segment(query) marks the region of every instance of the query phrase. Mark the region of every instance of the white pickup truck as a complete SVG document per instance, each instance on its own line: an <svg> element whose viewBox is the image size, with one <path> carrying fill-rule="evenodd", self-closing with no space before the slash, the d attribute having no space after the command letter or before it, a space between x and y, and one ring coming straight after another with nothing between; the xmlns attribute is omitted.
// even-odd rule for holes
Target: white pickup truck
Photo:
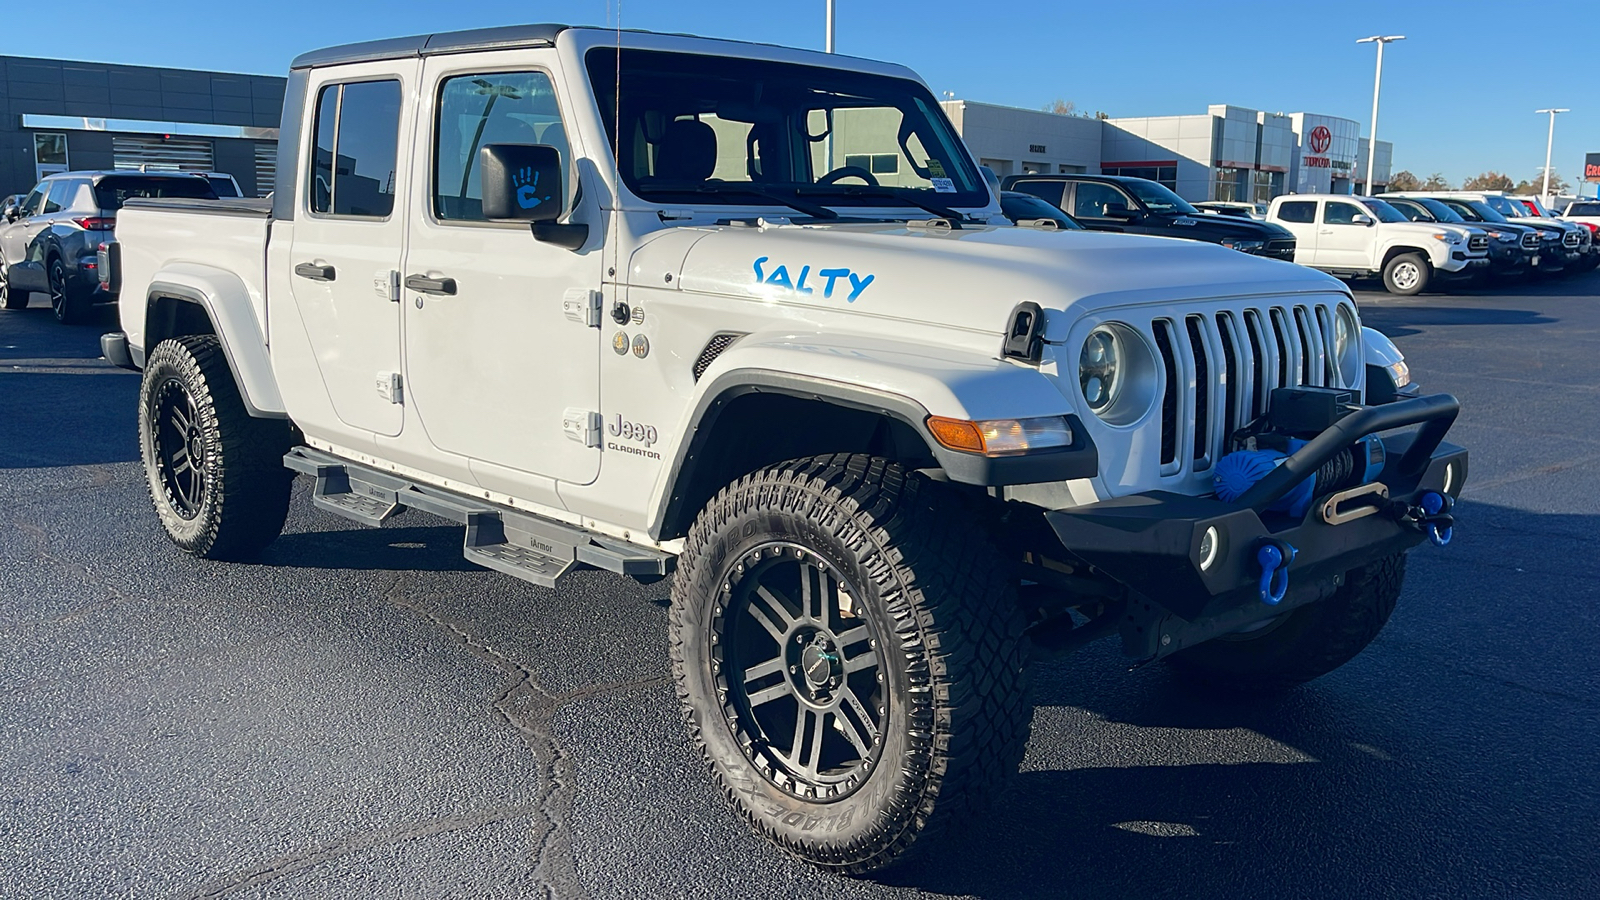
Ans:
<svg viewBox="0 0 1600 900"><path fill-rule="evenodd" d="M1440 223L1414 223L1383 200L1356 195L1283 195L1273 200L1266 219L1291 231L1296 237L1295 262L1341 277L1381 276L1388 292L1400 295L1414 295L1424 290L1435 276L1486 273L1490 264L1488 237L1482 230Z"/></svg>
<svg viewBox="0 0 1600 900"><path fill-rule="evenodd" d="M547 587L582 566L653 581L673 574L670 657L690 732L728 800L765 838L819 867L866 873L928 846L918 837L959 823L1018 767L1031 724L1027 659L1115 634L1135 661L1168 658L1186 678L1253 691L1305 682L1350 660L1379 632L1399 594L1408 549L1447 539L1468 456L1443 440L1458 408L1448 395L1417 396L1393 345L1361 326L1349 289L1319 272L1198 242L1011 225L934 96L912 72L895 65L769 46L657 34L528 26L380 41L308 53L289 72L274 199L130 203L105 254L124 329L102 341L108 359L143 371L138 433L155 512L173 543L204 558L247 558L264 551L283 527L294 472L312 476L317 507L373 525L409 510L463 523L467 559Z"/></svg>

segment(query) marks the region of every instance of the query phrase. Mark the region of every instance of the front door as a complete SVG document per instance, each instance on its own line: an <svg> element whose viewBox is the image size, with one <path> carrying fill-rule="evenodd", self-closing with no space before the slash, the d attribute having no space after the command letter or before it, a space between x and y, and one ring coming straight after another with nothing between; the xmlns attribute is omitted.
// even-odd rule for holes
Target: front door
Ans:
<svg viewBox="0 0 1600 900"><path fill-rule="evenodd" d="M1356 223L1355 216L1366 216L1369 224L1372 218L1368 211L1354 203L1335 200L1326 200L1318 230L1318 252L1319 264L1332 268L1365 269L1372 265L1372 249L1375 242L1372 225Z"/></svg>
<svg viewBox="0 0 1600 900"><path fill-rule="evenodd" d="M308 95L315 98L307 176L302 185L292 244L293 295L336 415L348 426L381 435L398 435L403 425L403 390L400 381L400 308L396 283L404 247L407 169L397 164L409 151L413 106L419 62L407 59L313 71Z"/></svg>
<svg viewBox="0 0 1600 900"><path fill-rule="evenodd" d="M565 206L572 207L574 161L550 69L557 63L554 49L427 57L424 66L425 97L420 118L412 180L419 188L411 205L414 224L406 255L404 301L408 400L434 446L476 460L569 483L588 484L598 476L601 452L564 428L569 411L579 416L598 411L601 331L585 322L590 293L601 285L602 262L599 250L581 253L535 240L527 224L491 223L483 218L478 150L489 143L544 144L558 148L567 172Z"/></svg>

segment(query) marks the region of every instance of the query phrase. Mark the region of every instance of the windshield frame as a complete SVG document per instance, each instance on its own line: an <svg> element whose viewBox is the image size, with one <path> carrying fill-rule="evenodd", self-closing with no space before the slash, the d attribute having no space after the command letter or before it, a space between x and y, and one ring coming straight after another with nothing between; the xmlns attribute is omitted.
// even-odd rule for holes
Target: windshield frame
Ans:
<svg viewBox="0 0 1600 900"><path fill-rule="evenodd" d="M741 208L788 205L786 197L811 198L832 208L913 209L918 217L927 210L915 200L951 209L984 210L998 205L969 150L928 88L916 79L845 68L832 68L778 59L729 57L683 50L624 47L620 48L623 105L621 155L635 163L614 168L621 183L617 186L649 205ZM647 158L658 144L643 132L649 115L662 113L650 92L629 93L629 78L671 71L674 76L754 85L751 115L762 115L762 91L770 87L766 107L783 113L773 121L763 121L787 148L774 151L792 172L804 168L806 181L713 179L679 183L640 173L642 152ZM845 101L829 109L898 109L904 118L892 142L915 178L930 182L947 178L954 190L940 190L934 185L867 184L852 179L818 184L824 172L813 171L814 145L826 138L813 132L807 120L821 108L792 104L793 98L770 99L783 90L798 88L816 96L831 95ZM585 49L584 58L591 96L600 111L608 152L617 145L618 118L611 113L618 75L618 48L601 45ZM744 119L716 116L727 97L689 97L681 110L665 110L671 121L708 115L743 124ZM926 156L921 166L907 155L907 145L914 141ZM632 119L627 113L630 96L642 98ZM824 115L830 131L834 128L831 115ZM825 190L835 184L842 189L836 193ZM690 107L709 105L709 109L691 111ZM849 191L850 186L872 190Z"/></svg>

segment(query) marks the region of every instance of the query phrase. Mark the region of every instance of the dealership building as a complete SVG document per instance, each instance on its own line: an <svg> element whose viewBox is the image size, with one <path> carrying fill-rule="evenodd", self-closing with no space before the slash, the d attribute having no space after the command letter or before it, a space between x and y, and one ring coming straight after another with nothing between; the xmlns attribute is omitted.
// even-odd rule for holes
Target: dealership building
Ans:
<svg viewBox="0 0 1600 900"><path fill-rule="evenodd" d="M943 106L978 159L1000 175L1083 172L1136 176L1159 181L1190 201L1219 200L1264 201L1285 193L1365 193L1366 139L1360 137L1360 124L1353 120L1308 113L1272 113L1228 105L1211 105L1205 114L1099 119L950 99ZM1392 144L1379 140L1373 178L1379 192L1386 188L1390 176Z"/></svg>
<svg viewBox="0 0 1600 900"><path fill-rule="evenodd" d="M234 176L246 196L261 196L273 190L275 155L285 78L6 56L0 56L0 196L28 191L41 177L59 171L120 168L194 172L223 172Z"/></svg>

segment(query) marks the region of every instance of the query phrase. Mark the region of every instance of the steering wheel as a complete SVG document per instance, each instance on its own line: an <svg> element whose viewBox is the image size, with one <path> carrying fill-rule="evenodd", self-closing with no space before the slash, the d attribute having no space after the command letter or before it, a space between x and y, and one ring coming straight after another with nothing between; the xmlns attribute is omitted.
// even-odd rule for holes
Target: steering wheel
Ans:
<svg viewBox="0 0 1600 900"><path fill-rule="evenodd" d="M828 185L848 177L856 177L861 179L870 186L879 186L879 182L872 173L863 167L847 165L834 170L818 178L816 183L820 185Z"/></svg>

